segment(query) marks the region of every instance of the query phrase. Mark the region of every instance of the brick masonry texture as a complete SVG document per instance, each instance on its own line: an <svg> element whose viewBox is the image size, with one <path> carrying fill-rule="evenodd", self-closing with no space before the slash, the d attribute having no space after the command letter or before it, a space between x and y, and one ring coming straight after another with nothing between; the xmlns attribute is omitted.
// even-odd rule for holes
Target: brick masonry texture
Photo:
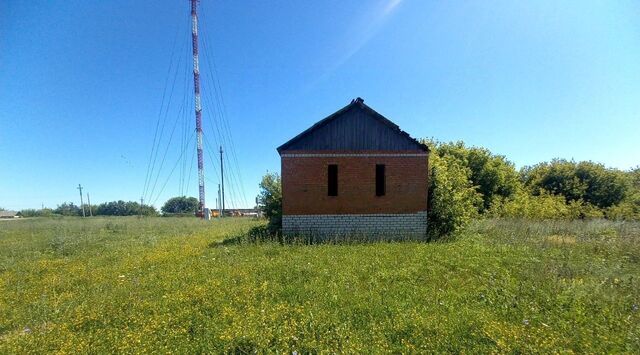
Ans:
<svg viewBox="0 0 640 355"><path fill-rule="evenodd" d="M283 197L283 216L320 215L385 215L412 214L427 211L428 173L428 156L416 156L416 151L289 151L283 152L281 162ZM327 196L328 173L327 168L329 164L338 164L338 196ZM386 194L382 196L375 196L375 164L385 164ZM312 154L320 152L323 156L288 157L287 154ZM343 156L347 154L363 154L367 156ZM373 154L391 154L389 155L371 156ZM333 153L341 156L329 156ZM404 153L408 156L397 156Z"/></svg>
<svg viewBox="0 0 640 355"><path fill-rule="evenodd" d="M383 238L388 237L406 239L426 239L427 223L427 211L409 214L365 214L343 215L283 215L283 233L287 236L315 236L328 238L335 237L362 236L369 239L379 237Z"/></svg>

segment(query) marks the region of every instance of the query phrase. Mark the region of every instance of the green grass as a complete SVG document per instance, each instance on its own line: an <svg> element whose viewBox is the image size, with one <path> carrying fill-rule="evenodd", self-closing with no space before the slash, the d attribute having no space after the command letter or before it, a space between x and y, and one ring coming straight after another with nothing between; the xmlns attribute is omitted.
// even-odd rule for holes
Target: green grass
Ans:
<svg viewBox="0 0 640 355"><path fill-rule="evenodd" d="M186 218L67 218L0 222L0 353L51 352L248 352L257 351L312 352L591 352L640 353L640 223L572 222L478 221L456 240L433 243L384 243L337 245L220 244L221 239L232 238L260 223L254 221L230 219L208 223Z"/></svg>

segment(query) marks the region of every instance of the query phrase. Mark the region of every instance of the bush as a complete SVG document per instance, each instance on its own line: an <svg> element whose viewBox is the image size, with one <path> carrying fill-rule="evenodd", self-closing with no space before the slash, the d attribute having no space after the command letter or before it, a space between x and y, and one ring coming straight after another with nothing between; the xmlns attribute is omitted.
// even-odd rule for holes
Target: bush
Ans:
<svg viewBox="0 0 640 355"><path fill-rule="evenodd" d="M459 160L461 164L468 168L470 172L469 177L470 182L481 196L482 202L479 206L479 212L483 213L489 210L493 201L498 197L506 198L511 197L517 190L520 186L519 175L513 163L509 161L503 156L494 154L486 148L474 147L467 147L462 141L445 143L434 141L428 141L426 142L436 154L441 157L447 155L454 157Z"/></svg>
<svg viewBox="0 0 640 355"><path fill-rule="evenodd" d="M580 199L581 200L571 201L568 205L569 214L567 217L570 219L591 219L604 218L605 216L603 210L592 204L584 201Z"/></svg>
<svg viewBox="0 0 640 355"><path fill-rule="evenodd" d="M118 201L106 202L92 208L95 215L112 216L125 216L138 215L153 216L157 215L157 211L153 206L145 205L141 205L137 202L131 201L126 202L121 200Z"/></svg>
<svg viewBox="0 0 640 355"><path fill-rule="evenodd" d="M161 211L165 214L194 214L198 211L199 207L199 201L194 197L179 196L170 199L162 206Z"/></svg>
<svg viewBox="0 0 640 355"><path fill-rule="evenodd" d="M281 179L279 174L275 173L267 173L262 179L259 185L260 191L258 197L258 203L259 207L269 222L268 227L272 233L280 233L282 228L282 198Z"/></svg>
<svg viewBox="0 0 640 355"><path fill-rule="evenodd" d="M580 200L600 208L607 208L621 203L625 198L629 189L629 183L624 172L616 169L610 169L601 164L588 161L579 162L569 161L562 159L555 159L550 162L546 162L522 169L521 177L525 184L530 190L532 194L537 195L544 191L556 195L564 196L567 203Z"/></svg>
<svg viewBox="0 0 640 355"><path fill-rule="evenodd" d="M604 212L607 219L616 220L640 220L640 199L634 201L626 201L614 206L608 207Z"/></svg>
<svg viewBox="0 0 640 355"><path fill-rule="evenodd" d="M610 207L605 210L606 217L615 220L640 220L640 167L636 167L626 173L626 175L630 189L624 201L616 205Z"/></svg>
<svg viewBox="0 0 640 355"><path fill-rule="evenodd" d="M430 170L428 227L429 239L433 240L450 235L467 225L472 219L478 215L478 207L482 202L481 196L470 182L471 171L452 155L445 155L441 157L436 154L432 154L430 161L431 166Z"/></svg>
<svg viewBox="0 0 640 355"><path fill-rule="evenodd" d="M45 209L24 209L22 210L17 214L23 217L49 217L53 215L53 210L48 208L43 208Z"/></svg>
<svg viewBox="0 0 640 355"><path fill-rule="evenodd" d="M555 219L566 218L569 214L569 209L562 196L556 196L545 192L537 196L533 196L523 189L519 189L511 198L499 198L494 201L491 209L488 215L492 217L524 218L533 219Z"/></svg>
<svg viewBox="0 0 640 355"><path fill-rule="evenodd" d="M59 205L58 205L56 209L53 212L60 215L67 216L82 216L81 208L77 206L71 202L66 202Z"/></svg>

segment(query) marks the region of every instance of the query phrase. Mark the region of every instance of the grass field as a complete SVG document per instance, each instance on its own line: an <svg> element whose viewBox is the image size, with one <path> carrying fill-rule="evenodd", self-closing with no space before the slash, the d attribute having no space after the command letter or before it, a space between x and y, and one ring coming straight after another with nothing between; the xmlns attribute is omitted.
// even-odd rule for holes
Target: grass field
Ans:
<svg viewBox="0 0 640 355"><path fill-rule="evenodd" d="M67 219L35 219L0 223L0 353L49 352L250 352L257 351L310 352L572 352L640 353L640 224L605 222L532 222L492 220L475 222L468 231L454 240L432 243L385 243L338 245L219 244L220 240L237 236L260 222L232 219L207 223L187 218L71 218Z"/></svg>

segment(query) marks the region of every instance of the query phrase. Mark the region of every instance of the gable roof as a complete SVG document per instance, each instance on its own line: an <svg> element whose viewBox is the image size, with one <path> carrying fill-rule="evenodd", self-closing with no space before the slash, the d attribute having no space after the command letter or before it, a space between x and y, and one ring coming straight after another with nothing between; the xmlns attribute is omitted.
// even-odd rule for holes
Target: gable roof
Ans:
<svg viewBox="0 0 640 355"><path fill-rule="evenodd" d="M359 97L341 109L316 123L276 149L280 153L286 150L362 150L368 149L377 150L418 150L428 152L430 148L413 138L394 123L365 104L363 99ZM371 131L362 130L362 120L369 120L367 125L376 126ZM345 122L339 127L339 121L344 121L349 119L361 121L356 124ZM316 137L322 135L328 137ZM371 137L366 137L367 133ZM356 138L360 140L355 142Z"/></svg>

